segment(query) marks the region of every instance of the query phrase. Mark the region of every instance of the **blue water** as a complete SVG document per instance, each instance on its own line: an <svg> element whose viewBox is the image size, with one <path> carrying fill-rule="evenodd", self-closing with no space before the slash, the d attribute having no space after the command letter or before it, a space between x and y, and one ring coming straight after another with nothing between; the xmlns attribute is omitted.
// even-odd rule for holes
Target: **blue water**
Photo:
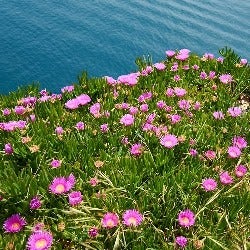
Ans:
<svg viewBox="0 0 250 250"><path fill-rule="evenodd" d="M87 70L90 76L100 76L109 75L115 77L136 70L135 61L136 57L151 55L154 62L164 59L166 49L176 49L187 48L201 55L206 52L218 54L218 49L227 46L233 48L241 57L249 59L250 52L250 1L244 0L212 0L206 1L198 0L58 0L0 0L0 93L7 93L14 90L19 86L33 82L40 81L42 87L58 93L61 87L77 81L77 77L83 70Z"/></svg>

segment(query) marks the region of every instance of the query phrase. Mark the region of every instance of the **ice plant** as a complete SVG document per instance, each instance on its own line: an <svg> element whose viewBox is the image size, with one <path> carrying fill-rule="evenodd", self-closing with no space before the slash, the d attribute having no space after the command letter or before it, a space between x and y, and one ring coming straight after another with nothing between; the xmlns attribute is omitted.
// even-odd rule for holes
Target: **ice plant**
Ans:
<svg viewBox="0 0 250 250"><path fill-rule="evenodd" d="M236 176L240 178L243 177L244 177L244 176L247 172L247 167L244 165L238 165L237 167L236 165L235 172Z"/></svg>
<svg viewBox="0 0 250 250"><path fill-rule="evenodd" d="M224 119L224 115L222 111L217 111L213 113L213 117L218 120L220 120Z"/></svg>
<svg viewBox="0 0 250 250"><path fill-rule="evenodd" d="M234 137L232 143L233 141L233 146L235 146L239 148L240 149L246 148L247 146L247 140L246 142L245 138L238 136L236 136Z"/></svg>
<svg viewBox="0 0 250 250"><path fill-rule="evenodd" d="M177 236L175 240L175 244L179 247L183 248L187 245L188 241L186 237L182 236Z"/></svg>
<svg viewBox="0 0 250 250"><path fill-rule="evenodd" d="M81 203L83 199L82 195L80 191L74 191L68 194L69 202L70 205L73 206L77 205Z"/></svg>
<svg viewBox="0 0 250 250"><path fill-rule="evenodd" d="M222 74L219 78L220 82L224 84L228 84L232 82L233 80L232 76L229 74Z"/></svg>
<svg viewBox="0 0 250 250"><path fill-rule="evenodd" d="M53 159L50 164L52 168L57 168L61 166L61 161L57 159Z"/></svg>
<svg viewBox="0 0 250 250"><path fill-rule="evenodd" d="M120 123L126 126L131 126L134 122L134 116L130 114L126 114L120 119Z"/></svg>
<svg viewBox="0 0 250 250"><path fill-rule="evenodd" d="M53 241L53 237L51 233L46 231L38 231L40 232L35 232L29 236L27 243L27 249L32 250L49 250L52 245Z"/></svg>
<svg viewBox="0 0 250 250"><path fill-rule="evenodd" d="M227 151L230 158L236 158L240 157L241 153L241 150L236 146L231 146L227 149L229 150Z"/></svg>
<svg viewBox="0 0 250 250"><path fill-rule="evenodd" d="M34 196L30 201L30 205L29 203L30 209L34 210L39 209L42 205L41 201L39 196Z"/></svg>
<svg viewBox="0 0 250 250"><path fill-rule="evenodd" d="M229 109L228 107L228 112L230 116L235 117L237 117L241 115L242 113L242 111L240 107L230 107Z"/></svg>
<svg viewBox="0 0 250 250"><path fill-rule="evenodd" d="M4 221L3 227L5 232L8 233L16 233L22 230L27 223L25 219L26 218L21 217L20 214L14 214L8 218Z"/></svg>
<svg viewBox="0 0 250 250"><path fill-rule="evenodd" d="M102 217L101 223L104 228L106 228L110 229L117 226L119 222L119 218L117 214L116 213L108 212L105 215L104 213L103 219Z"/></svg>
<svg viewBox="0 0 250 250"><path fill-rule="evenodd" d="M205 190L206 191L212 191L216 189L217 185L217 184L216 180L215 180L211 178L207 178L209 179L204 179L202 182L202 186Z"/></svg>
<svg viewBox="0 0 250 250"><path fill-rule="evenodd" d="M195 223L195 215L191 210L187 209L188 210L181 211L178 216L178 221L180 225L180 226L189 228L189 227L194 225Z"/></svg>
<svg viewBox="0 0 250 250"><path fill-rule="evenodd" d="M139 143L135 144L133 144L130 149L130 153L135 156L138 156L142 154L143 146Z"/></svg>
<svg viewBox="0 0 250 250"><path fill-rule="evenodd" d="M178 140L176 136L171 134L170 134L163 136L160 140L160 144L167 148L172 148L178 144Z"/></svg>
<svg viewBox="0 0 250 250"><path fill-rule="evenodd" d="M134 209L129 209L131 210L126 210L123 214L122 216L123 220L123 224L127 226L134 226L134 227L138 226L142 223L143 219L143 218L142 214L138 211Z"/></svg>
<svg viewBox="0 0 250 250"><path fill-rule="evenodd" d="M226 170L224 173L223 171L220 175L220 182L225 185L227 185L233 183L233 179Z"/></svg>
<svg viewBox="0 0 250 250"><path fill-rule="evenodd" d="M10 143L6 143L8 144L5 144L4 151L6 155L10 155L14 153L14 151L12 145Z"/></svg>
<svg viewBox="0 0 250 250"><path fill-rule="evenodd" d="M56 177L49 186L49 189L51 193L56 194L62 194L67 192L73 187L75 183L75 179L73 175L71 174L68 178L66 177Z"/></svg>

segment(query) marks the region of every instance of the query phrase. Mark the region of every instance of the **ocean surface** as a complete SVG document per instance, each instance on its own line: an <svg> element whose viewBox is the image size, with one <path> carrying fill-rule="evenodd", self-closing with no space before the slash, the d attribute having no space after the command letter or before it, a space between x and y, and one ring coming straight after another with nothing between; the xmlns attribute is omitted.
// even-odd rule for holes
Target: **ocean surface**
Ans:
<svg viewBox="0 0 250 250"><path fill-rule="evenodd" d="M86 69L90 77L107 75L115 77L137 70L135 62L136 58L150 55L155 63L165 58L165 50L186 48L201 55L207 52L213 53L219 57L218 50L227 45L243 58L250 59L250 0L121 0L0 0L0 93L4 94L15 90L19 86L34 82L40 82L41 88L46 88L51 91L59 93L61 87L77 82L77 76Z"/></svg>

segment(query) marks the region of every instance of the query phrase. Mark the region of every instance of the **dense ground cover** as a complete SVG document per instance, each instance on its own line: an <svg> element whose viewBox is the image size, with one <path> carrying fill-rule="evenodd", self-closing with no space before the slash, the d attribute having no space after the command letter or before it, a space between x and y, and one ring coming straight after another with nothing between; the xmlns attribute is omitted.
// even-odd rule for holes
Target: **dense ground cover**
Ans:
<svg viewBox="0 0 250 250"><path fill-rule="evenodd" d="M249 215L250 207L249 158L249 83L250 69L245 58L241 59L230 50L224 49L220 51L222 57L216 58L211 54L207 53L200 57L185 49L178 51L167 51L165 59L161 62L153 64L149 61L137 60L139 71L114 79L110 77L89 79L84 72L79 78L79 83L63 88L61 94L52 94L45 90L40 91L36 86L30 86L5 96L0 96L0 146L2 150L0 154L0 209L0 249L7 249L97 249L172 249L176 248L197 249L250 249L250 224Z"/></svg>

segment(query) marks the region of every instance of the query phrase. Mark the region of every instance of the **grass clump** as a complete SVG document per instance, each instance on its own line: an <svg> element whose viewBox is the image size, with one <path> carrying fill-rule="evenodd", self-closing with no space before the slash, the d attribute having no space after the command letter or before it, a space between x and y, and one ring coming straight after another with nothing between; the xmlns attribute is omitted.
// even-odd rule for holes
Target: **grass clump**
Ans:
<svg viewBox="0 0 250 250"><path fill-rule="evenodd" d="M0 118L1 167L0 178L0 225L0 249L7 249L115 249L249 249L250 226L249 213L250 209L249 180L249 87L250 69L246 60L238 57L232 50L226 48L220 51L223 56L217 59L211 54L207 53L200 57L185 49L178 51L166 51L166 58L162 61L154 64L138 59L138 72L114 78L110 77L88 79L86 72L80 76L78 83L63 88L60 94L52 94L45 90L41 91L33 85L5 96L0 96L0 107L2 111Z"/></svg>

